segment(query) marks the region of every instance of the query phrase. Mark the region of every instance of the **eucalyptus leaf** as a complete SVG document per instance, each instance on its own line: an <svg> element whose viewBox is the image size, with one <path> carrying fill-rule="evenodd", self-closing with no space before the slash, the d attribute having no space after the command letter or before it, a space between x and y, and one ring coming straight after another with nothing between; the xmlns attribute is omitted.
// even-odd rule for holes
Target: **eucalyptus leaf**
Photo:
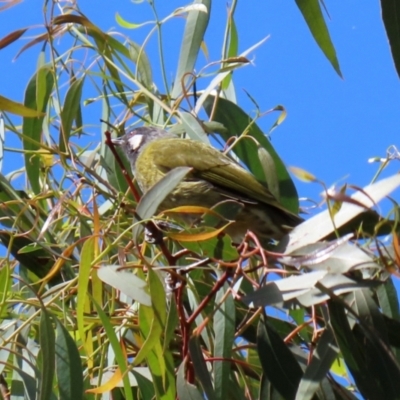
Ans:
<svg viewBox="0 0 400 400"><path fill-rule="evenodd" d="M180 399L197 400L204 400L203 394L192 384L187 381L185 377L185 366L186 362L182 360L182 362L178 369L177 374L177 394Z"/></svg>
<svg viewBox="0 0 400 400"><path fill-rule="evenodd" d="M183 111L182 110L179 114L181 118L183 127L184 127L185 131L191 139L200 141L206 144L210 144L207 136L203 128L195 117L190 113Z"/></svg>
<svg viewBox="0 0 400 400"><path fill-rule="evenodd" d="M399 5L397 0L381 0L382 19L385 27L386 33L388 38L393 60L397 71L398 76L400 77L400 28L399 24L400 18L400 10Z"/></svg>
<svg viewBox="0 0 400 400"><path fill-rule="evenodd" d="M295 0L315 40L339 76L342 77L342 75L334 46L333 46L321 9L320 0Z"/></svg>
<svg viewBox="0 0 400 400"><path fill-rule="evenodd" d="M147 306L151 306L152 302L147 287L147 283L132 273L122 271L118 271L118 266L109 265L100 267L98 271L98 276L102 281L119 290L126 295L132 299L142 304Z"/></svg>
<svg viewBox="0 0 400 400"><path fill-rule="evenodd" d="M153 216L162 202L175 188L185 177L192 169L189 167L177 167L165 174L165 176L160 180L144 194L140 200L136 209L136 213L140 216L141 219L148 219ZM136 224L133 229L133 238L135 242L137 241L139 236L143 229L142 224Z"/></svg>
<svg viewBox="0 0 400 400"><path fill-rule="evenodd" d="M283 251L288 254L308 244L317 242L334 232L334 226L329 211L326 210L312 217L293 229L289 235L287 243L283 242L279 250ZM372 208L377 203L388 195L398 187L400 186L400 175L397 174L367 186L363 188L363 192L360 191L353 194L351 198L357 202L364 204L366 208ZM339 228L365 210L364 208L352 203L344 203L341 208L334 217L335 226Z"/></svg>
<svg viewBox="0 0 400 400"><path fill-rule="evenodd" d="M257 330L257 348L263 370L266 376L271 383L285 399L293 399L295 395L297 388L303 374L302 370L293 354L285 343L269 322L260 319Z"/></svg>
<svg viewBox="0 0 400 400"><path fill-rule="evenodd" d="M210 16L211 0L195 0L194 4L204 5L207 9L206 13L203 9L190 11L186 20L185 30L183 36L183 41L181 47L179 58L179 62L171 95L172 99L177 99L181 95L182 89L182 85L185 85L184 79L187 73L192 73L193 71L204 35L207 28Z"/></svg>
<svg viewBox="0 0 400 400"><path fill-rule="evenodd" d="M307 367L301 380L296 395L295 400L311 400L318 389L322 381L328 373L333 362L339 353L339 349L336 343L333 332L330 328L326 328L319 339L317 346L312 355L311 361Z"/></svg>

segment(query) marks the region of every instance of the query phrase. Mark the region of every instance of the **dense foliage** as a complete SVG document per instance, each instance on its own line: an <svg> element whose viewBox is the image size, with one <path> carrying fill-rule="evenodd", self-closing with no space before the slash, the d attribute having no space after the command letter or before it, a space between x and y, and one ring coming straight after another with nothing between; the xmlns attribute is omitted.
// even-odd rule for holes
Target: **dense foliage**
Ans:
<svg viewBox="0 0 400 400"><path fill-rule="evenodd" d="M23 105L0 97L0 106L4 112L2 124L1 159L11 163L14 155L3 148L11 134L20 138L25 167L6 176L0 174L0 242L5 246L0 269L1 320L0 363L2 397L49 399L111 398L116 399L354 399L358 394L369 399L399 399L400 387L400 320L398 296L390 276L397 273L400 257L398 238L398 204L385 216L374 206L400 185L400 174L377 181L363 189L345 186L337 192L326 191L326 208L297 227L281 242L262 248L256 236L249 231L242 243L234 244L222 231L238 210L238 202L231 201L212 210L181 208L157 214L157 206L184 177L187 170L175 169L143 196L132 185L126 160L109 146L109 139L134 126L155 125L217 146L245 166L276 195L284 206L296 213L299 209L298 195L288 171L257 122L258 115L250 116L235 102L233 72L249 63L248 55L261 43L238 55L233 2L228 14L222 59L200 67L196 63L210 15L211 0L204 0L180 9L150 27L149 36L156 34L172 17L185 16L185 30L173 85L165 77L164 88L156 87L153 76L155 62L146 55L146 39L142 45L117 32L106 33L70 5L48 8L45 29L20 49L39 48L37 70L27 85ZM339 74L339 65L324 24L317 26L308 17L309 7L317 7L317 17L324 21L317 1L297 1L313 33L322 28L324 40L318 42ZM88 139L84 104L101 103L100 137ZM198 224L188 226L174 221L174 215L191 211L203 216ZM1 41L1 48L15 42L26 30L14 31ZM158 221L165 239L152 244L155 227L149 221ZM293 172L307 181L317 179L300 169ZM281 114L272 130L284 120L285 110L279 106L274 110ZM126 28L138 28L118 16L119 23ZM28 184L22 190L18 178L22 172Z"/></svg>

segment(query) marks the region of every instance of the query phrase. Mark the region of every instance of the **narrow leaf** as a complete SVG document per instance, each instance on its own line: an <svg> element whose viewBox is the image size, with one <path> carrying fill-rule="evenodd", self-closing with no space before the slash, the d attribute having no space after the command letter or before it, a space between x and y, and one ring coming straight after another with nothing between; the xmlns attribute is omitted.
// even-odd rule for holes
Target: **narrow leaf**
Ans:
<svg viewBox="0 0 400 400"><path fill-rule="evenodd" d="M300 384L296 394L296 400L307 400L312 399L315 393L328 372L333 362L339 353L339 349L336 344L332 329L326 328L319 340L310 362L300 382Z"/></svg>
<svg viewBox="0 0 400 400"><path fill-rule="evenodd" d="M350 197L356 201L364 205L364 207L348 203L344 203L341 208L334 217L335 227L339 228L363 212L367 208L373 208L377 203L388 195L398 187L400 186L400 175L397 174L367 186L363 188L363 191L358 191ZM334 226L328 209L303 222L289 234L290 239L285 251L286 253L290 253L301 247L311 243L314 243L330 235L334 230Z"/></svg>
<svg viewBox="0 0 400 400"><path fill-rule="evenodd" d="M56 320L56 329L57 335L55 344L56 370L57 380L60 400L79 399L83 397L83 373L81 359L75 342L67 330L57 318Z"/></svg>
<svg viewBox="0 0 400 400"><path fill-rule="evenodd" d="M315 40L339 76L342 77L342 75L337 57L336 52L330 37L322 12L319 2L319 0L296 0L296 3L300 10Z"/></svg>
<svg viewBox="0 0 400 400"><path fill-rule="evenodd" d="M108 340L109 340L115 355L116 360L119 368L121 372L120 378L123 380L125 392L125 398L129 400L133 400L132 394L127 367L127 360L121 347L120 343L112 325L109 318L97 303L93 299L93 303L99 316L107 336ZM116 386L116 379L113 380Z"/></svg>
<svg viewBox="0 0 400 400"><path fill-rule="evenodd" d="M24 155L25 159L25 169L31 186L35 194L39 194L42 190L39 179L40 163L39 156L31 153L40 150L42 127L44 118L43 116L49 99L54 86L54 78L53 73L47 68L45 67L38 72L38 74L45 74L45 76L42 75L40 90L40 96L38 95L37 78L35 74L29 82L25 92L24 105L29 108L34 109L41 113L42 116L34 118L24 117L23 122L23 148L29 152ZM38 110L37 98L41 97L42 108Z"/></svg>
<svg viewBox="0 0 400 400"><path fill-rule="evenodd" d="M196 375L200 382L205 392L207 399L211 400L215 400L217 398L211 381L210 373L207 368L202 352L198 336L193 336L189 342L189 349L190 355Z"/></svg>
<svg viewBox="0 0 400 400"><path fill-rule="evenodd" d="M39 330L39 336L40 348L42 355L42 363L40 371L41 373L41 378L39 382L39 394L38 399L42 400L46 400L52 397L53 380L55 367L55 336L50 315L48 313L43 307L42 309Z"/></svg>
<svg viewBox="0 0 400 400"><path fill-rule="evenodd" d="M179 399L196 400L204 400L204 397L200 391L193 385L188 382L185 378L185 359L179 367L177 374L177 392Z"/></svg>
<svg viewBox="0 0 400 400"><path fill-rule="evenodd" d="M273 147L271 143L251 117L235 104L223 98L218 98L216 108L214 109L215 96L209 95L204 103L204 108L209 116L213 115L213 120L224 125L226 132L221 132L220 136L226 141L233 136L239 136L245 132L249 136L253 137L256 141L252 140L241 140L233 147L233 151L239 158L249 169L258 180L265 181L265 173L258 157L253 156L257 153L257 146L256 142L265 149L273 160L275 165L276 173L279 184L280 202L288 209L296 213L298 210L298 198L296 189L292 180L283 162Z"/></svg>
<svg viewBox="0 0 400 400"><path fill-rule="evenodd" d="M151 306L151 298L148 292L147 286L146 282L136 276L132 273L122 271L118 271L118 266L113 266L103 266L99 268L97 272L99 277L102 281L119 290L126 295L132 299L144 305Z"/></svg>
<svg viewBox="0 0 400 400"><path fill-rule="evenodd" d="M230 294L225 298L226 293L229 289L229 287L226 283L217 293L215 301L217 307L224 298L225 299L214 314L213 325L215 338L214 345L214 357L228 360L232 358L232 349L234 341L235 329L235 306L232 295ZM231 364L227 361L214 361L214 385L217 398L223 398L229 383L229 378L231 370Z"/></svg>
<svg viewBox="0 0 400 400"><path fill-rule="evenodd" d="M264 323L260 320L257 331L257 345L258 353L264 373L271 383L285 399L294 399L298 386L303 374L297 360L278 334L268 322Z"/></svg>
<svg viewBox="0 0 400 400"><path fill-rule="evenodd" d="M69 138L71 134L71 132L73 121L77 119L78 113L80 106L82 91L84 81L83 77L73 82L67 92L64 102L63 108L61 114L62 130L60 135L59 142L60 151L65 152L68 145Z"/></svg>
<svg viewBox="0 0 400 400"><path fill-rule="evenodd" d="M0 50L6 47L12 43L17 40L26 32L27 28L23 28L25 29L20 29L12 32L7 35L1 39L0 40ZM0 108L1 110L1 106Z"/></svg>
<svg viewBox="0 0 400 400"><path fill-rule="evenodd" d="M162 202L184 178L192 169L188 167L178 167L169 172L143 195L137 207L136 211L140 218L145 219L151 218L155 213ZM133 236L134 241L137 241L139 236L143 229L141 224L134 225Z"/></svg>
<svg viewBox="0 0 400 400"><path fill-rule="evenodd" d="M400 3L396 0L381 0L382 17L386 32L388 38L393 60L397 71L398 76L400 77Z"/></svg>
<svg viewBox="0 0 400 400"><path fill-rule="evenodd" d="M195 11L190 11L186 20L186 24L179 58L179 62L173 88L172 91L171 96L174 100L182 93L182 87L185 83L183 81L187 73L191 73L193 71L204 35L209 21L210 16L211 0L195 0L194 4L204 5L208 12L193 10Z"/></svg>
<svg viewBox="0 0 400 400"><path fill-rule="evenodd" d="M18 103L14 101L4 97L0 95L0 110L15 114L24 117L34 118L35 117L40 117L44 116L44 113L27 107L20 103Z"/></svg>

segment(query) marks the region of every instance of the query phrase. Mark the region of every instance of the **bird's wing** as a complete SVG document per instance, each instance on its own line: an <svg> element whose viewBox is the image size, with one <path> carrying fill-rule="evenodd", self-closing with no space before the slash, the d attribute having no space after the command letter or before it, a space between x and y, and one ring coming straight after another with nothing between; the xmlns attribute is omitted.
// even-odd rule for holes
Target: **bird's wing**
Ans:
<svg viewBox="0 0 400 400"><path fill-rule="evenodd" d="M200 142L190 140L178 139L166 139L154 142L151 148L157 167L164 172L168 171L180 166L188 166L193 168L192 176L210 182L224 194L230 197L243 200L254 200L277 208L290 214L276 199L264 185L257 181L255 177L228 157L217 150Z"/></svg>

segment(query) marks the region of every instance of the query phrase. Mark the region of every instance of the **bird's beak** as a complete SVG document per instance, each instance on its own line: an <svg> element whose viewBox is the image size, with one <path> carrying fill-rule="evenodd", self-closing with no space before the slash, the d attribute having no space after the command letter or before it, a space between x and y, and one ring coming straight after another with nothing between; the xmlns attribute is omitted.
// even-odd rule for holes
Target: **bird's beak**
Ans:
<svg viewBox="0 0 400 400"><path fill-rule="evenodd" d="M115 145L113 146L118 146L122 145L123 142L122 137L118 137L120 138L115 138L111 139L111 142Z"/></svg>

